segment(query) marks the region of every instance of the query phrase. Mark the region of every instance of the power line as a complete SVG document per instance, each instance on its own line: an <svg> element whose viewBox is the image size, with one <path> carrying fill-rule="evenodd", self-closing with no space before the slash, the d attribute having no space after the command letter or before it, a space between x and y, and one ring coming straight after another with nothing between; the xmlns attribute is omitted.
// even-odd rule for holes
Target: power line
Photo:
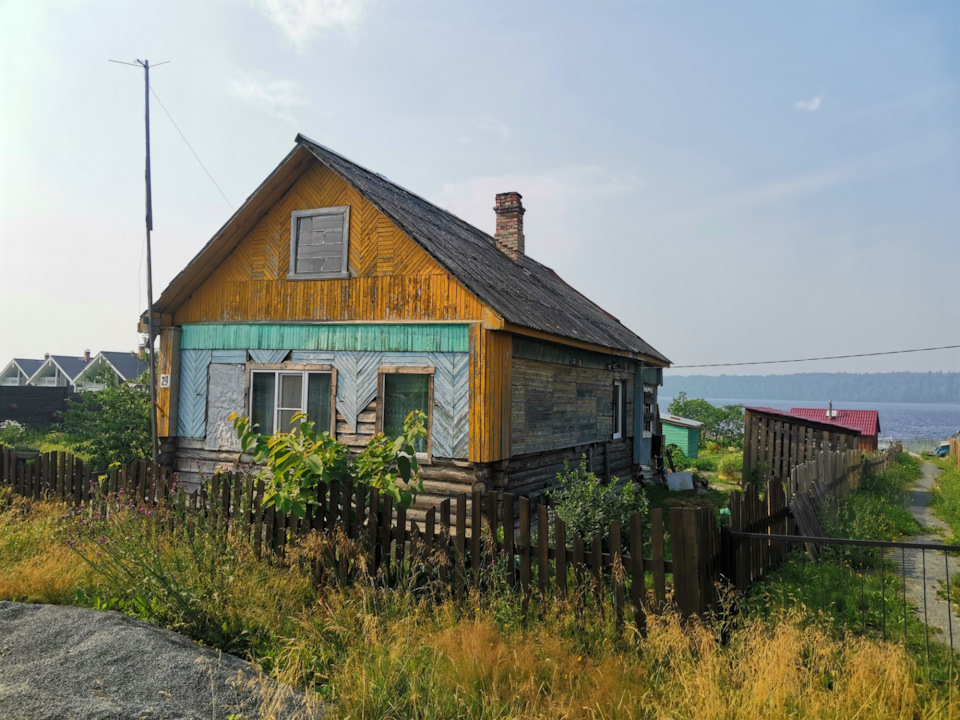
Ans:
<svg viewBox="0 0 960 720"><path fill-rule="evenodd" d="M960 345L943 346L901 350L878 352L816 357L796 359L742 362L688 365L673 365L670 369L708 368L774 364L805 362L840 359L867 357L923 352L960 348Z"/></svg>
<svg viewBox="0 0 960 720"><path fill-rule="evenodd" d="M221 188L207 169L182 132L172 117L151 85L150 90L161 107L203 170L233 211L234 207Z"/></svg>

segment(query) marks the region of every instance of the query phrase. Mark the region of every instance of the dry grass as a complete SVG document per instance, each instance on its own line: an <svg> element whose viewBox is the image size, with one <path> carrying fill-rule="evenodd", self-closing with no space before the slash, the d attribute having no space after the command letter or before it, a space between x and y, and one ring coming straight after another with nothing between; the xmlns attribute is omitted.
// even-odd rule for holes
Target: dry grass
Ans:
<svg viewBox="0 0 960 720"><path fill-rule="evenodd" d="M0 599L59 604L73 602L78 587L97 583L90 569L66 544L66 531L60 517L67 511L63 504L22 498L16 495L7 487L0 485Z"/></svg>
<svg viewBox="0 0 960 720"><path fill-rule="evenodd" d="M648 637L634 649L609 647L585 656L571 640L545 627L527 632L502 630L491 618L482 616L430 631L410 623L368 634L369 647L350 654L334 680L340 717L348 718L698 718L719 720L769 718L875 718L960 717L960 705L943 698L921 701L910 664L900 647L848 638L843 642L825 631L803 625L798 617L783 617L776 623L752 622L738 632L731 646L721 647L714 629L701 625L683 628L674 617L657 618L648 629Z"/></svg>
<svg viewBox="0 0 960 720"><path fill-rule="evenodd" d="M918 681L919 673L901 646L837 634L828 623L818 623L799 613L743 619L724 645L718 628L708 624L682 625L674 615L651 618L645 638L615 632L610 606L598 607L593 599L546 600L523 612L516 596L503 590L456 600L434 588L385 588L365 572L361 553L347 541L313 536L280 559L257 561L240 540L216 559L227 566L205 573L207 545L195 544L199 567L187 567L193 554L179 554L177 581L183 589L217 598L216 616L249 639L248 653L275 680L316 691L326 701L328 718L517 718L586 719L651 718L725 720L768 718L868 719L960 718L957 690ZM56 602L73 602L77 587L96 588L97 578L66 546L62 506L15 499L0 487L0 597ZM259 677L260 717L289 717L290 690ZM164 554L175 551L161 540L150 548Z"/></svg>

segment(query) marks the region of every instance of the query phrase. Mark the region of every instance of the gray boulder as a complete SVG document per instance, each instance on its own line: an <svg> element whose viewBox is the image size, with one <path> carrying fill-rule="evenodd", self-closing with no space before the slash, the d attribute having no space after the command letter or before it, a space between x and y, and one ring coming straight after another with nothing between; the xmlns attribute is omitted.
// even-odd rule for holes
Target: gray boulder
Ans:
<svg viewBox="0 0 960 720"><path fill-rule="evenodd" d="M173 720L228 718L320 718L320 709L311 709L302 694L262 677L252 665L238 658L199 645L185 637L122 614L68 606L34 605L0 601L0 718L7 720L112 720L116 719Z"/></svg>

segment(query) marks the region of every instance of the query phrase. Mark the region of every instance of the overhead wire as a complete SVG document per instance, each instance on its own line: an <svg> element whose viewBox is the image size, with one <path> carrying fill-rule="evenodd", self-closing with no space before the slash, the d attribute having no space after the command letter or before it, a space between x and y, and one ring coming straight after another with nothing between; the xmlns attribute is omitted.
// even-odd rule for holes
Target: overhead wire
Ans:
<svg viewBox="0 0 960 720"><path fill-rule="evenodd" d="M157 94L151 84L149 89L183 140L207 176L217 189L232 211L234 207L224 192L203 163L175 121L170 113L166 108Z"/></svg>
<svg viewBox="0 0 960 720"><path fill-rule="evenodd" d="M793 359L756 361L728 363L719 363L684 365L672 365L669 369L712 368L719 367L729 367L759 365L793 363L866 357L883 356L899 354L935 351L960 348L960 344L942 346L866 353L861 353Z"/></svg>

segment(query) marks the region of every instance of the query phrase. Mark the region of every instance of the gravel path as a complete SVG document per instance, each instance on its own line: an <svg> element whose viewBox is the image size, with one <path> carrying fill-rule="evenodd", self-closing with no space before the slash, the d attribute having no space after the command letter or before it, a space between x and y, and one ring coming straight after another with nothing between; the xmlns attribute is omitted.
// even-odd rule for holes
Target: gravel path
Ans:
<svg viewBox="0 0 960 720"><path fill-rule="evenodd" d="M224 720L231 716L252 720L266 716L286 719L319 718L319 712L303 708L303 695L268 680L261 681L253 666L235 657L203 647L182 636L121 614L68 606L34 605L0 601L0 717L4 720L170 720Z"/></svg>
<svg viewBox="0 0 960 720"><path fill-rule="evenodd" d="M925 607L928 625L941 631L938 639L945 644L950 644L951 617L952 617L953 649L960 651L960 618L955 605L951 613L945 599L940 598L938 593L945 585L947 567L942 553L930 551L907 551L904 559L899 551L894 550L891 555L905 574L906 595L909 602L918 608L918 617L923 621ZM909 538L911 542L943 543L947 525L934 515L930 506L931 492L940 471L931 461L922 462L923 475L908 494L908 510L930 533ZM952 556L949 560L949 572L951 579L960 573L960 558ZM924 595L924 555L925 563L926 599Z"/></svg>

